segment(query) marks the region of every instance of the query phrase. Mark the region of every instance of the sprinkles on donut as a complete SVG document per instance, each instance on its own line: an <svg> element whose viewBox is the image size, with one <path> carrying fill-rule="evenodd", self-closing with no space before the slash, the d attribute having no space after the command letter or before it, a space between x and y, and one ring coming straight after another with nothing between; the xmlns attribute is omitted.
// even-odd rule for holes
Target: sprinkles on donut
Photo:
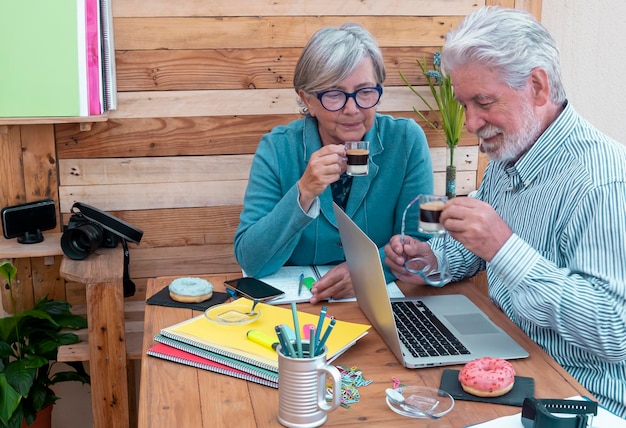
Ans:
<svg viewBox="0 0 626 428"><path fill-rule="evenodd" d="M459 373L458 379L464 391L470 394L481 397L497 397L505 394L513 388L515 380L515 371L512 365L506 360L492 357L483 357L468 362Z"/></svg>

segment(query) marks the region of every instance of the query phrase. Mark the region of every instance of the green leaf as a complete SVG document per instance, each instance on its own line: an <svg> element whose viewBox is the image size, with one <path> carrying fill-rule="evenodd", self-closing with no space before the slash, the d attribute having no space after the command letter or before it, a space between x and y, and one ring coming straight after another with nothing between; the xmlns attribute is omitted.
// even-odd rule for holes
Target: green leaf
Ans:
<svg viewBox="0 0 626 428"><path fill-rule="evenodd" d="M73 333L58 333L48 337L38 340L32 347L35 354L44 356L49 359L56 359L59 346L74 344L80 341L79 337Z"/></svg>
<svg viewBox="0 0 626 428"><path fill-rule="evenodd" d="M87 328L88 324L86 318L82 316L69 313L68 314L64 314L56 316L54 318L57 324L62 328L78 329L82 329Z"/></svg>
<svg viewBox="0 0 626 428"><path fill-rule="evenodd" d="M32 387L37 372L37 368L47 364L48 360L37 357L24 360L17 360L10 363L6 368L5 373L7 382L17 391L23 396L28 396L30 388Z"/></svg>
<svg viewBox="0 0 626 428"><path fill-rule="evenodd" d="M51 389L46 386L39 384L35 384L31 390L29 397L28 397L32 407L32 411L35 413L41 410L48 405L56 402L59 398L54 393Z"/></svg>
<svg viewBox="0 0 626 428"><path fill-rule="evenodd" d="M11 348L10 344L4 341L0 340L0 359L7 359L10 357L14 356L14 352L12 346Z"/></svg>
<svg viewBox="0 0 626 428"><path fill-rule="evenodd" d="M8 382L6 376L2 373L0 373L0 421L6 425L8 425L9 420L19 405L22 397Z"/></svg>
<svg viewBox="0 0 626 428"><path fill-rule="evenodd" d="M68 302L57 300L49 300L46 295L38 300L34 307L34 309L40 310L45 312L51 315L51 316L70 313L70 306Z"/></svg>
<svg viewBox="0 0 626 428"><path fill-rule="evenodd" d="M74 381L80 382L84 384L89 384L90 380L89 376L85 374L81 374L76 372L70 371L63 372L58 372L53 375L50 382L51 385L61 382Z"/></svg>
<svg viewBox="0 0 626 428"><path fill-rule="evenodd" d="M13 277L14 279L17 273L17 269L11 262L7 261L4 261L0 262L0 275L6 280L10 287Z"/></svg>

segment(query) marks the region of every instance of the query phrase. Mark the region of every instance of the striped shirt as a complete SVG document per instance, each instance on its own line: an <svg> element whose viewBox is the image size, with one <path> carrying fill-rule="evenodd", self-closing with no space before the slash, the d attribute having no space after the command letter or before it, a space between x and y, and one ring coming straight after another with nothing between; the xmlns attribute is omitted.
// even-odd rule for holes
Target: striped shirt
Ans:
<svg viewBox="0 0 626 428"><path fill-rule="evenodd" d="M626 417L626 147L602 134L568 106L521 159L514 164L502 162L490 162L476 196L491 205L511 228L514 233L489 263L476 257L456 241L447 250L455 281L470 276L483 269L487 271L490 298L515 323L596 397L601 404L622 417ZM441 243L432 242L433 250L441 250Z"/></svg>

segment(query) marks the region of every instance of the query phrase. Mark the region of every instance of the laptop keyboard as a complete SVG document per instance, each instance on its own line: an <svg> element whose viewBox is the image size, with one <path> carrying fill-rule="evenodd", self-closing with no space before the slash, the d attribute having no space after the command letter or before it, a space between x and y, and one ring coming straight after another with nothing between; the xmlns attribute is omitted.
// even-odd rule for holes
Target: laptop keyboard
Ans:
<svg viewBox="0 0 626 428"><path fill-rule="evenodd" d="M469 352L461 343L421 301L401 301L397 302L392 302L392 306L396 323L401 341L410 351L414 357L424 357L469 354Z"/></svg>

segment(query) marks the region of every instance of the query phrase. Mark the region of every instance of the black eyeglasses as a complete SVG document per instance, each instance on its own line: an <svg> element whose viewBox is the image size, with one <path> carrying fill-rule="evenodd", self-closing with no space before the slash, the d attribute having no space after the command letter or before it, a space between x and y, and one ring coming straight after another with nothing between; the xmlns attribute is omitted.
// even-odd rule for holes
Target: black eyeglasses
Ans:
<svg viewBox="0 0 626 428"><path fill-rule="evenodd" d="M375 87L367 87L361 88L353 92L349 93L339 90L330 90L317 93L317 97L320 101L323 107L327 110L333 112L343 109L349 98L353 98L358 108L367 109L374 107L379 101L383 92L383 88L379 85Z"/></svg>

